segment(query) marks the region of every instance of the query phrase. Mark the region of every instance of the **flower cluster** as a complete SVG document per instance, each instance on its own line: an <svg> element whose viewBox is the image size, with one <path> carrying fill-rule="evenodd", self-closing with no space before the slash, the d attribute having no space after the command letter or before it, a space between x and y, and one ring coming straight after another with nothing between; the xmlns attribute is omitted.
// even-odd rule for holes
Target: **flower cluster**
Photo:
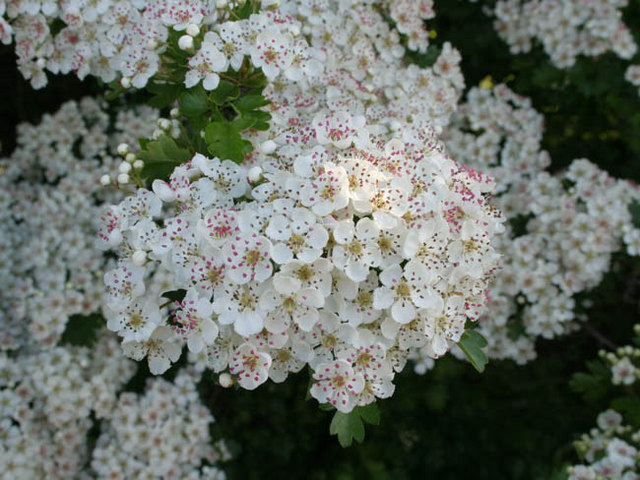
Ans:
<svg viewBox="0 0 640 480"><path fill-rule="evenodd" d="M225 474L214 465L220 461L228 460L230 456L224 442L212 444L208 429L213 420L211 413L199 400L196 386L200 376L192 371L182 370L172 383L160 378L149 379L144 394L124 393L120 395L107 424L103 427L91 456L90 465L97 478L106 479L147 478L224 480Z"/></svg>
<svg viewBox="0 0 640 480"><path fill-rule="evenodd" d="M511 53L521 53L530 51L535 40L541 44L553 63L559 68L567 68L572 66L579 55L597 56L609 51L624 59L629 59L637 52L637 45L631 33L621 18L621 9L627 5L628 0L592 0L587 2L579 0L499 0L490 12L495 18L494 26L499 36L509 44Z"/></svg>
<svg viewBox="0 0 640 480"><path fill-rule="evenodd" d="M569 480L635 480L639 479L638 454L640 446L640 431L634 432L633 427L623 424L623 417L617 411L610 409L599 414L597 418L597 428L593 428L589 434L585 434L573 444L583 460L582 464L570 466L568 470Z"/></svg>
<svg viewBox="0 0 640 480"><path fill-rule="evenodd" d="M94 248L101 203L117 201L124 196L112 189L106 192L97 180L101 175L115 170L115 158L109 154L114 144L134 132L150 135L156 114L146 107L137 111L121 112L118 116L114 133L108 136L104 133L109 125L109 117L94 99L85 99L80 102L67 102L54 115L46 115L38 126L20 125L18 131L18 146L9 158L0 160L4 172L0 176L0 244L4 253L0 262L0 321L2 325L0 345L2 349L15 349L31 341L52 345L57 342L72 315L87 315L100 311L104 293L97 276L108 260Z"/></svg>
<svg viewBox="0 0 640 480"><path fill-rule="evenodd" d="M220 471L213 467L218 458L209 446L208 426L213 419L194 394L197 376L180 374L175 386L152 385L138 413L136 396L118 393L136 371L136 364L122 356L116 337L107 331L98 334L98 342L89 348L60 344L60 336L69 329L69 319L75 316L77 327L101 310L105 295L97 274L110 262L94 247L102 203L119 201L124 195L114 189L104 190L97 178L115 171L116 157L109 154L121 141L151 134L158 114L147 107L118 112L112 125L99 100L88 99L64 104L55 114L45 116L39 126L19 125L18 146L10 158L1 160L0 193L0 241L3 253L0 266L0 348L0 459L4 474L12 478L74 478L88 474L100 478L222 478ZM91 450L87 438L91 431L100 435L99 448ZM172 396L169 408L158 409L167 390ZM204 459L211 467L199 468ZM124 450L114 450L119 441Z"/></svg>
<svg viewBox="0 0 640 480"><path fill-rule="evenodd" d="M257 14L246 20L230 21L233 2L214 2L203 0L165 0L150 2L127 0L102 0L98 2L36 2L26 0L12 2L0 8L0 39L5 45L15 41L19 69L36 89L47 84L46 70L53 73L74 73L81 79L88 75L96 76L106 82L118 80L123 87L143 88L152 76L163 73L163 64L171 48L169 40L173 33L180 36L177 47L192 54L181 80L190 88L201 81L206 90L216 89L220 79L219 74L230 68L238 71L246 55L272 79L282 71L287 77L298 77L304 73L311 73L318 64L293 20L270 12ZM414 21L405 24L407 29L414 27Z"/></svg>
<svg viewBox="0 0 640 480"><path fill-rule="evenodd" d="M466 321L477 319L483 306L486 284L498 261L489 240L501 227L501 216L483 200L494 186L490 179L443 156L435 133L447 123L463 84L457 52L447 43L431 69L402 64L401 28L392 30L374 5L328 2L310 10L306 2L287 2L281 9L249 17L250 26L264 18L303 31L322 68L301 52L291 64L277 56L289 49L291 38L257 27L257 43L270 54L250 54L252 65L261 69L268 81L264 94L270 102L264 109L273 118L268 129L244 132L254 148L244 165L198 153L173 171L168 181L154 180L151 191L143 188L106 212L99 235L101 246L117 250L119 265L104 276L108 292L104 310L110 328L122 337L125 354L138 360L147 356L152 373L161 373L177 360L185 343L195 361L205 363L219 373L228 370L242 387L252 390L269 378L278 382L309 364L316 380L310 391L321 403L331 403L344 412L392 394L394 372L401 369L411 348L424 346L433 357L444 354L462 335ZM412 1L390 6L398 20L414 10ZM422 19L431 15L428 2L419 3ZM418 28L407 19L406 31ZM225 22L225 28L234 29L235 22Z"/></svg>
<svg viewBox="0 0 640 480"><path fill-rule="evenodd" d="M501 268L491 287L488 314L480 319L480 330L489 342L489 355L498 358L513 358L521 364L535 358L534 341L536 337L552 338L569 332L579 327L574 295L596 286L610 267L611 255L626 242L628 254L638 255L640 231L633 226L629 205L640 197L638 189L629 182L612 178L587 160L575 160L566 171L551 176L546 170L551 161L540 145L543 131L543 117L532 108L529 100L516 95L502 84L492 89L473 88L443 137L451 155L460 161L486 172L497 180L494 204L506 214L510 224L506 234L497 238L496 248L503 256Z"/></svg>
<svg viewBox="0 0 640 480"><path fill-rule="evenodd" d="M58 479L73 478L84 469L91 453L87 444L87 433L95 425L92 416L100 420L110 418L116 407L116 393L135 372L135 364L119 355L117 342L113 335L106 332L92 350L82 347L61 347L9 356L4 352L0 357L0 460L3 466L3 474L10 478L45 478Z"/></svg>
<svg viewBox="0 0 640 480"><path fill-rule="evenodd" d="M269 378L279 382L309 363L317 381L310 392L323 403L329 401L344 411L392 393L393 363L401 366L409 348L425 346L433 357L446 353L449 341L458 342L468 319L476 320L483 302L487 279L497 260L489 241L502 218L487 206L482 195L493 187L486 176L459 166L439 153L426 149L421 142L413 144L393 140L378 148L333 150L317 146L299 152L285 169L283 156L277 157L282 168L266 170L258 181L250 185L247 170L229 161L195 155L192 160L176 169L167 183L156 179L152 192L142 189L108 212L102 231L109 247L119 247L119 266L105 275L108 294L105 311L109 328L121 335L125 352L137 360L147 356L152 373L162 373L179 355L184 342L193 354L201 354L215 371L229 370L243 388L254 389ZM173 303L162 297L182 290L184 298ZM326 123L320 121L316 129L322 133Z"/></svg>

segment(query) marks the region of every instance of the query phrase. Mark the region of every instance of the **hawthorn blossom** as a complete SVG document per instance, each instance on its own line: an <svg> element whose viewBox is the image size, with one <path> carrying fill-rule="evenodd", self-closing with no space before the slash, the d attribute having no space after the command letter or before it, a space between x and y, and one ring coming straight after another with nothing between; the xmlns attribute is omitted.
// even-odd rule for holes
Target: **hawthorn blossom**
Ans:
<svg viewBox="0 0 640 480"><path fill-rule="evenodd" d="M237 348L229 364L230 372L237 376L238 383L244 388L248 390L253 390L266 381L269 376L269 371L272 361L271 357L266 353L258 351L254 346L249 343L244 343Z"/></svg>

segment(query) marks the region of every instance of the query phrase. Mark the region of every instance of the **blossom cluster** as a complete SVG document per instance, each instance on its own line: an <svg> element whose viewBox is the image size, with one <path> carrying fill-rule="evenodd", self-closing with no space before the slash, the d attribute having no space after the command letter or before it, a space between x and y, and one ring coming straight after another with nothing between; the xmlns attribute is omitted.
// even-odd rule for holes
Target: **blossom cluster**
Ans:
<svg viewBox="0 0 640 480"><path fill-rule="evenodd" d="M614 179L586 159L575 160L565 171L552 175L546 171L550 163L549 155L540 147L543 131L543 117L531 107L530 100L516 95L502 84L491 88L472 88L443 136L449 153L458 160L485 172L496 179L496 192L492 201L508 218L507 233L496 238L496 249L503 257L501 267L490 289L488 313L480 319L480 330L489 342L488 355L497 358L512 358L521 364L535 358L534 342L537 337L553 338L579 328L580 313L573 296L596 286L610 267L611 255L625 244L628 254L637 255L640 251L640 231L635 227L628 206L640 197L639 189L628 181Z"/></svg>
<svg viewBox="0 0 640 480"><path fill-rule="evenodd" d="M433 357L446 353L449 341L458 342L467 320L478 318L488 277L498 260L489 242L501 219L484 201L482 193L491 189L491 182L479 172L461 168L439 153L414 144L391 141L377 149L328 150L317 146L296 156L287 168L265 170L259 181L250 184L247 169L228 161L196 154L191 161L175 169L168 183L156 179L152 192L144 189L108 211L101 235L107 246L120 249L119 265L104 276L109 293L105 310L108 326L122 337L124 352L137 359L148 356L151 372L160 374L178 359L184 342L192 354L201 354L215 371L229 370L243 388L253 389L268 379L279 382L309 363L317 380L310 392L323 403L330 402L345 411L392 393L393 365L400 369L410 347L425 346ZM185 298L172 303L162 296L182 290Z"/></svg>
<svg viewBox="0 0 640 480"><path fill-rule="evenodd" d="M220 79L219 74L230 68L239 70L246 55L272 79L282 71L287 76L296 77L314 69L319 62L313 58L314 52L309 51L293 20L270 12L257 14L246 20L230 21L233 2L213 2L205 0L165 0L150 2L127 0L102 0L98 2L36 2L24 0L0 6L0 40L6 44L15 42L18 66L24 77L30 80L33 88L41 88L47 84L46 70L53 73L74 73L81 79L91 74L106 82L117 80L125 87L143 88L152 76L162 72L171 32L179 34L179 48L192 53L186 73L182 73L182 80L189 88L201 81L206 90L216 89ZM407 29L414 25L409 21Z"/></svg>
<svg viewBox="0 0 640 480"><path fill-rule="evenodd" d="M599 414L597 418L597 428L593 428L588 434L583 434L574 444L584 463L568 467L568 480L636 480L640 478L638 466L638 454L640 446L640 431L635 431L630 425L624 425L622 415L615 410L609 409Z"/></svg>
<svg viewBox="0 0 640 480"><path fill-rule="evenodd" d="M117 155L110 154L120 142L151 134L158 114L146 106L118 112L111 122L100 101L89 99L65 103L55 114L45 116L38 126L23 124L18 127L18 146L10 157L1 160L0 189L1 194L0 241L2 248L0 311L0 462L7 478L75 478L85 474L97 478L223 478L214 465L219 458L210 450L208 425L214 420L194 394L197 376L181 374L174 387L152 383L142 402L130 393L119 393L136 371L136 364L123 356L115 335L106 331L98 333L98 341L89 348L60 343L61 335L69 330L69 320L74 317L78 326L100 311L105 298L99 274L110 261L94 246L102 203L118 201L125 196L114 189L104 190L97 178L115 171ZM159 397L168 392L171 408L158 410ZM87 438L97 432L101 448L91 449ZM170 469L156 455L172 459ZM135 439L136 449L131 448L130 439ZM119 442L125 442L121 450L115 449ZM204 460L211 466L199 469Z"/></svg>
<svg viewBox="0 0 640 480"><path fill-rule="evenodd" d="M118 143L136 133L150 135L157 113L147 108L120 112L117 117L114 133L105 135L110 118L96 100L87 98L79 102L67 102L54 115L45 115L38 126L23 124L18 127L18 146L9 158L0 160L3 171L0 177L0 244L4 253L0 262L0 348L13 350L31 342L53 345L57 342L71 316L99 313L104 295L98 279L108 260L94 248L101 203L118 201L123 195L115 190L104 190L96 178L115 170L116 157L110 154Z"/></svg>
<svg viewBox="0 0 640 480"><path fill-rule="evenodd" d="M534 43L540 43L550 58L553 64L559 68L570 68L580 54L593 57L611 51L621 58L630 59L637 52L637 45L629 29L622 20L621 9L628 5L628 0L591 0L587 2L580 0L499 0L490 12L495 17L494 24L496 32L509 45L511 53L516 54L530 51Z"/></svg>
<svg viewBox="0 0 640 480"><path fill-rule="evenodd" d="M394 370L401 370L410 348L424 346L433 357L441 355L463 334L466 321L477 319L483 306L485 287L498 259L489 240L501 227L501 216L485 202L484 195L492 190L493 182L482 173L459 166L443 155L435 134L446 124L463 85L458 54L447 43L431 69L404 65L400 34L390 28L374 5L330 1L311 10L305 2L289 2L266 16L273 20L296 18L312 49L323 58L322 67L305 76L272 73L261 57L251 54L251 61L269 80L264 92L270 103L265 109L273 119L269 129L245 134L255 147L244 165L199 153L174 170L168 182L158 180L108 210L100 232L102 247L117 249L119 265L105 275L108 294L104 311L109 327L122 337L125 354L138 360L147 356L152 373L161 373L179 358L182 345L217 372L229 371L243 388L252 389L269 379L280 381L309 364L315 373L311 395L344 411L392 395ZM269 45L285 45L285 38L268 38ZM406 14L416 5L405 1Z"/></svg>
<svg viewBox="0 0 640 480"><path fill-rule="evenodd" d="M119 355L117 342L112 334L105 332L91 351L84 347L56 347L28 352L22 350L16 355L1 354L0 359L0 460L3 466L3 474L10 478L42 478L61 479L74 477L84 469L91 452L87 444L87 434L94 425L91 415L100 421L110 418L116 408L117 392L135 372L135 364Z"/></svg>
<svg viewBox="0 0 640 480"><path fill-rule="evenodd" d="M143 394L123 393L119 396L107 425L102 428L91 457L90 466L99 478L109 479L144 478L225 480L224 472L215 466L217 462L231 458L224 442L212 443L209 432L213 417L207 408L200 402L196 388L200 376L195 371L181 370L172 382L159 378L149 378Z"/></svg>

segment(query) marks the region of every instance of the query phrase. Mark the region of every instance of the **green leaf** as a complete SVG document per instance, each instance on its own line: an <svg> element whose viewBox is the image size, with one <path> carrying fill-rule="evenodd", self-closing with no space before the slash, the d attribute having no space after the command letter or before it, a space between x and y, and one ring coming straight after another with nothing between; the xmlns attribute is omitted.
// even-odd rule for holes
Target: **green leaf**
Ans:
<svg viewBox="0 0 640 480"><path fill-rule="evenodd" d="M97 333L104 324L104 320L102 316L98 314L92 314L87 316L81 315L74 315L70 317L61 338L61 343L70 345L91 347L97 341Z"/></svg>
<svg viewBox="0 0 640 480"><path fill-rule="evenodd" d="M235 14L238 18L239 19L247 19L254 11L253 4L252 0L246 0L244 4L240 7L236 9Z"/></svg>
<svg viewBox="0 0 640 480"><path fill-rule="evenodd" d="M581 395L588 402L595 402L604 397L608 390L610 382L610 371L603 363L598 360L591 360L586 363L589 373L583 372L578 372L573 375L569 383L570 388Z"/></svg>
<svg viewBox="0 0 640 480"><path fill-rule="evenodd" d="M183 289L177 289L179 290L174 290L165 292L161 295L162 297L174 302L181 302L184 298L185 297L187 292Z"/></svg>
<svg viewBox="0 0 640 480"><path fill-rule="evenodd" d="M157 140L149 141L143 150L137 154L137 157L145 162L145 164L141 174L143 178L152 179L165 179L169 177L175 167L187 161L191 156L191 152L184 148L179 147L173 139L167 135L162 135Z"/></svg>
<svg viewBox="0 0 640 480"><path fill-rule="evenodd" d="M330 434L338 436L338 441L343 448L351 446L353 442L353 439L361 443L364 439L365 432L363 423L360 416L355 410L347 414L337 411L335 413L330 425Z"/></svg>
<svg viewBox="0 0 640 480"><path fill-rule="evenodd" d="M253 121L250 125L253 129L258 130L269 130L269 123L272 117L268 112L257 110L250 111L241 113L241 118Z"/></svg>
<svg viewBox="0 0 640 480"><path fill-rule="evenodd" d="M632 216L632 219L634 227L639 228L640 228L640 203L636 200L634 199L629 206L628 209Z"/></svg>
<svg viewBox="0 0 640 480"><path fill-rule="evenodd" d="M371 404L364 407L355 407L350 413L344 413L336 411L330 425L330 434L338 436L338 441L342 447L347 447L352 445L354 439L360 443L364 440L365 434L364 422L376 425L378 425L380 420L380 415L379 410L376 404Z"/></svg>
<svg viewBox="0 0 640 480"><path fill-rule="evenodd" d="M209 99L217 105L222 105L236 99L240 94L240 90L237 84L230 82L226 80L220 80L218 87L209 94Z"/></svg>
<svg viewBox="0 0 640 480"><path fill-rule="evenodd" d="M205 141L207 142L208 150L211 154L223 160L228 159L240 164L245 159L245 155L253 150L251 142L243 139L240 133L242 122L235 123L222 121L210 123L205 130Z"/></svg>
<svg viewBox="0 0 640 480"><path fill-rule="evenodd" d="M466 330L463 334L458 344L476 370L481 373L484 371L485 367L488 362L488 358L486 354L482 349L488 345L487 341L481 334L474 330Z"/></svg>
<svg viewBox="0 0 640 480"><path fill-rule="evenodd" d="M156 108L163 108L168 107L174 104L178 96L181 89L181 85L171 84L149 83L146 88L150 92L155 95L147 102L152 106Z"/></svg>
<svg viewBox="0 0 640 480"><path fill-rule="evenodd" d="M235 107L241 112L246 112L257 109L270 104L270 101L265 98L264 96L256 94L250 95L245 95L240 98L234 102Z"/></svg>
<svg viewBox="0 0 640 480"><path fill-rule="evenodd" d="M198 86L186 91L180 95L180 110L186 117L197 117L203 114L210 109L210 104L207 95L202 87L199 84Z"/></svg>
<svg viewBox="0 0 640 480"><path fill-rule="evenodd" d="M630 423L633 427L638 428L640 427L640 398L634 395L629 395L627 396L621 397L614 399L611 403L612 408L622 413L626 423Z"/></svg>

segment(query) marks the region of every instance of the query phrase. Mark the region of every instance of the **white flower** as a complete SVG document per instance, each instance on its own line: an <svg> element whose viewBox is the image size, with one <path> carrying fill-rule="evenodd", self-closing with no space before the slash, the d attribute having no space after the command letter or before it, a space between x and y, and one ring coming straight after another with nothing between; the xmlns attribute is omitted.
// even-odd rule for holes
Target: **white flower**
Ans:
<svg viewBox="0 0 640 480"><path fill-rule="evenodd" d="M200 352L204 347L213 343L218 334L218 327L212 318L213 312L213 306L208 298L200 297L195 289L189 289L180 305L181 308L175 311L174 318L178 325L176 325L176 332L186 338L189 351L196 353Z"/></svg>
<svg viewBox="0 0 640 480"><path fill-rule="evenodd" d="M337 268L342 269L350 279L357 282L363 281L368 277L369 267L378 266L381 262L380 250L378 246L379 228L374 221L368 218L364 218L359 220L355 227L353 221L345 220L337 223L333 231L333 236L336 242L332 254L333 261Z"/></svg>
<svg viewBox="0 0 640 480"><path fill-rule="evenodd" d="M360 393L364 387L364 378L361 373L356 373L349 362L345 360L340 359L329 363L321 363L315 367L313 376L316 381L312 386L310 390L311 395L318 400L321 404L328 403L332 404L338 411L346 413L350 412L356 405L356 395Z"/></svg>
<svg viewBox="0 0 640 480"><path fill-rule="evenodd" d="M222 254L226 261L227 274L229 279L238 284L245 284L250 281L263 282L272 275L273 269L270 256L271 247L271 243L266 237L255 234L249 235L239 235L234 238L232 242L227 243L222 250Z"/></svg>
<svg viewBox="0 0 640 480"><path fill-rule="evenodd" d="M214 297L213 308L214 312L218 314L218 321L223 325L229 325L233 324L235 332L243 336L247 336L255 334L259 332L263 329L266 312L260 307L259 300L261 294L262 286L253 281L247 284L240 285L228 283L218 288L214 289Z"/></svg>
<svg viewBox="0 0 640 480"><path fill-rule="evenodd" d="M179 358L181 354L181 347L177 342L177 338L169 328L165 326L159 326L153 333L149 339L142 341L125 341L122 346L125 355L140 362L146 355L148 359L149 370L154 375L159 375L163 373L170 367L171 363L175 363Z"/></svg>
<svg viewBox="0 0 640 480"><path fill-rule="evenodd" d="M230 372L237 376L238 383L244 388L248 390L253 390L266 381L269 375L269 371L272 361L271 357L266 353L258 351L251 343L245 343L237 348L230 363Z"/></svg>
<svg viewBox="0 0 640 480"><path fill-rule="evenodd" d="M184 85L188 88L195 86L198 82L202 80L202 84L205 90L213 90L217 88L220 80L218 73L227 71L228 65L228 61L226 56L211 43L209 43L205 40L196 54L189 61L189 69L185 77Z"/></svg>

